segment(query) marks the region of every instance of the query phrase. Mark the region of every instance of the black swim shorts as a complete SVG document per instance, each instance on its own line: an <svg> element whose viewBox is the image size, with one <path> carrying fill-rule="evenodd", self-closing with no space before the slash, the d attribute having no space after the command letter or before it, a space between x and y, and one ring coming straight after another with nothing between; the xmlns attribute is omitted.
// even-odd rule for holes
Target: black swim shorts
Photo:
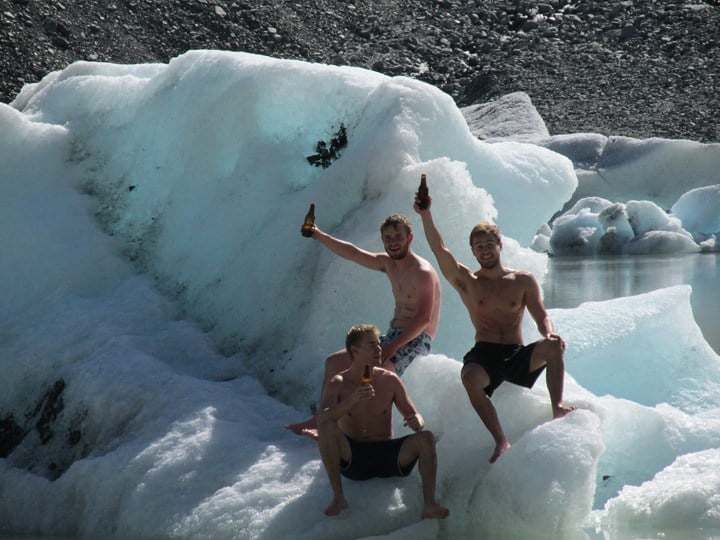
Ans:
<svg viewBox="0 0 720 540"><path fill-rule="evenodd" d="M479 341L463 358L463 363L475 363L481 365L486 371L490 378L490 383L485 389L488 396L492 396L495 389L505 380L521 386L531 388L546 366L543 366L534 371L530 372L530 359L536 343L532 343L526 346L519 344L503 344Z"/></svg>
<svg viewBox="0 0 720 540"><path fill-rule="evenodd" d="M382 478L398 476L404 477L410 474L417 460L415 460L403 468L398 463L398 457L402 444L409 435L404 437L385 441L365 442L356 441L347 437L351 451L351 458L349 463L341 459L341 474L345 477L352 480L366 480L372 478Z"/></svg>

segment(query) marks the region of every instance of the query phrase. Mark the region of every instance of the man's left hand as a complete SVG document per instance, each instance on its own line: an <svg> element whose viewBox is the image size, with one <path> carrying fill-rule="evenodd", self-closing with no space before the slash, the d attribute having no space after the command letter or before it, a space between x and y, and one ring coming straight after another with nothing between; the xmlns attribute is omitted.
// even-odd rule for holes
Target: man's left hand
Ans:
<svg viewBox="0 0 720 540"><path fill-rule="evenodd" d="M561 349L564 351L566 347L566 345L562 337L554 333L550 333L549 335L548 333L547 339L551 341L559 341L561 345Z"/></svg>
<svg viewBox="0 0 720 540"><path fill-rule="evenodd" d="M395 347L391 347L390 344L386 344L383 348L382 353L382 365L387 365L388 363L392 363L392 359L395 355L397 351Z"/></svg>
<svg viewBox="0 0 720 540"><path fill-rule="evenodd" d="M408 427L414 431L419 431L423 429L423 424L420 415L416 413L405 418L404 421L404 425Z"/></svg>

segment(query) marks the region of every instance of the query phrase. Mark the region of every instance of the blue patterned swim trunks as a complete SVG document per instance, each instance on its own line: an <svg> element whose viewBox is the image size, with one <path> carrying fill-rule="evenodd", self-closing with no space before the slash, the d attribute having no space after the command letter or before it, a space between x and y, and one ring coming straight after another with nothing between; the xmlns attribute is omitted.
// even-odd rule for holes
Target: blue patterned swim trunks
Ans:
<svg viewBox="0 0 720 540"><path fill-rule="evenodd" d="M393 363L398 376L402 376L405 370L417 356L426 355L431 352L431 344L432 340L429 335L423 332L417 336L412 340L400 348L391 360ZM395 338L402 333L403 329L397 328L391 328L380 338L381 344L383 347Z"/></svg>

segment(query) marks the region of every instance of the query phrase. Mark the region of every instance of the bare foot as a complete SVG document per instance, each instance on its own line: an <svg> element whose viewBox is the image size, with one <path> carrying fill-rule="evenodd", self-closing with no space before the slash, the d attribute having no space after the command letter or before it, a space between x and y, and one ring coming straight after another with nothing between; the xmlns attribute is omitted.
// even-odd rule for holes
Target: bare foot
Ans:
<svg viewBox="0 0 720 540"><path fill-rule="evenodd" d="M446 518L449 514L449 509L446 508L435 503L435 504L425 506L421 514L421 519L442 519Z"/></svg>
<svg viewBox="0 0 720 540"><path fill-rule="evenodd" d="M309 438L313 440L318 440L319 438L316 425L315 424L315 419L314 419L303 422L294 424L285 424L284 428L300 436L304 436Z"/></svg>
<svg viewBox="0 0 720 540"><path fill-rule="evenodd" d="M317 439L317 427L316 418L314 417L310 419L299 423L291 424L284 424L285 429L291 431L297 435L303 436L307 436L314 439ZM309 434L313 432L314 436Z"/></svg>
<svg viewBox="0 0 720 540"><path fill-rule="evenodd" d="M317 441L319 440L319 436L318 431L317 429L304 429L299 433L298 434L300 435L308 438L312 440Z"/></svg>
<svg viewBox="0 0 720 540"><path fill-rule="evenodd" d="M556 419L564 417L571 412L577 409L576 405L571 407L566 407L560 404L553 409L553 418Z"/></svg>
<svg viewBox="0 0 720 540"><path fill-rule="evenodd" d="M343 510L348 508L348 503L343 497L338 499L333 499L330 505L325 509L324 513L329 516L335 516L340 514Z"/></svg>
<svg viewBox="0 0 720 540"><path fill-rule="evenodd" d="M508 450L511 446L508 441L505 441L496 445L494 452L489 461L490 463L494 463L504 452Z"/></svg>

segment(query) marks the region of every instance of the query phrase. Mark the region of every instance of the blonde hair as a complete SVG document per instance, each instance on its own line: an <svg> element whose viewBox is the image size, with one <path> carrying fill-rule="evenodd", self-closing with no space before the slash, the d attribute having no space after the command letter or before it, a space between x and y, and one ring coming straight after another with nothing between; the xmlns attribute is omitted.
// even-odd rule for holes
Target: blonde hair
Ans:
<svg viewBox="0 0 720 540"><path fill-rule="evenodd" d="M352 358L351 346L358 346L363 336L370 334L377 336L380 336L380 330L376 325L370 324L359 324L351 327L346 336L346 349Z"/></svg>
<svg viewBox="0 0 720 540"><path fill-rule="evenodd" d="M474 226L470 233L469 240L470 246L472 246L474 238L481 235L489 235L494 237L499 245L502 242L501 237L501 233L500 228L496 225L488 221L484 220Z"/></svg>

